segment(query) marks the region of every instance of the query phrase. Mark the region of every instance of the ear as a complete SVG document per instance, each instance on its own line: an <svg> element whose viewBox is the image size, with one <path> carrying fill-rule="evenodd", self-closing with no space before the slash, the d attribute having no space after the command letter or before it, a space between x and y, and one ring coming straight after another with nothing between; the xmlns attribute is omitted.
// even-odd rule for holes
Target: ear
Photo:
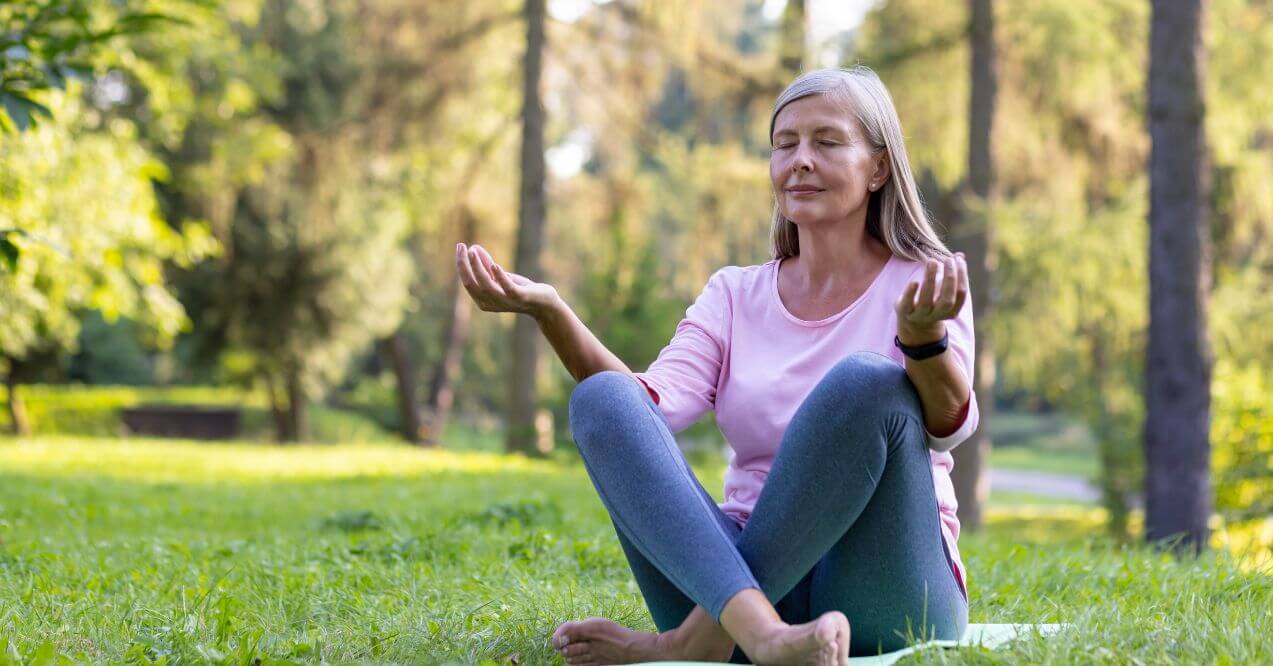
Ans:
<svg viewBox="0 0 1273 666"><path fill-rule="evenodd" d="M891 176L891 162L889 158L889 153L887 149L882 149L873 157L874 167L871 182L876 183L881 187L888 181Z"/></svg>

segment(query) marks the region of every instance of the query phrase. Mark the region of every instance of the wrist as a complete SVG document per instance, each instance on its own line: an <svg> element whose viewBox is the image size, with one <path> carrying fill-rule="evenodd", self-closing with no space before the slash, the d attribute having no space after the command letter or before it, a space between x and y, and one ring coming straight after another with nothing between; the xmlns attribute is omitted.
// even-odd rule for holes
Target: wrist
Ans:
<svg viewBox="0 0 1273 666"><path fill-rule="evenodd" d="M946 328L944 322L940 321L932 325L924 326L907 326L899 322L897 330L897 337L905 346L918 346L935 342L939 340L946 335Z"/></svg>
<svg viewBox="0 0 1273 666"><path fill-rule="evenodd" d="M554 319L563 311L567 309L564 301L559 295L555 294L549 302L539 306L527 313L533 318L541 323Z"/></svg>

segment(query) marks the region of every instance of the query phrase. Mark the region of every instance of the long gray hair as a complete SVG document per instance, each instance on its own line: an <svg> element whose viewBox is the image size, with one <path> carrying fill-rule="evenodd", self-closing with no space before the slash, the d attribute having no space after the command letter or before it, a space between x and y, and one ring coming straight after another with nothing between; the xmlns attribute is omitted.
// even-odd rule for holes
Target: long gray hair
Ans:
<svg viewBox="0 0 1273 666"><path fill-rule="evenodd" d="M933 257L944 257L952 254L935 232L921 201L904 146L900 121L890 95L876 73L863 65L844 69L821 69L810 71L796 78L776 99L769 129L771 142L777 114L790 102L813 95L824 95L857 120L874 151L887 150L892 173L880 189L870 193L866 221L867 232L888 246L893 253L910 260L921 261ZM774 260L799 255L797 226L782 215L775 193L771 234L771 250Z"/></svg>

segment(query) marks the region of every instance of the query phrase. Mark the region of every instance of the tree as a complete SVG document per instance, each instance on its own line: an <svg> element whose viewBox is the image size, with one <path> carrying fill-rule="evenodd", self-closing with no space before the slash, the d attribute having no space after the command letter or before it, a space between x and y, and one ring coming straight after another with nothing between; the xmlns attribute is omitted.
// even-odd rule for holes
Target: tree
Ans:
<svg viewBox="0 0 1273 666"><path fill-rule="evenodd" d="M13 225L25 232L14 240L21 246L24 259L0 274L0 353L5 360L8 409L11 428L21 434L27 427L18 389L24 373L38 363L49 363L74 350L84 310L98 310L109 322L123 316L138 322L152 346L165 347L190 323L182 307L166 287L163 262L170 260L188 266L217 250L205 226L189 223L175 231L159 215L152 180L166 178L164 167L136 144L127 125L91 131L78 95L79 87L73 85L66 95L49 93L39 97L54 119L0 142L0 188L8 194L0 199L0 226Z"/></svg>
<svg viewBox="0 0 1273 666"><path fill-rule="evenodd" d="M540 81L545 43L545 0L525 0L526 48L523 66L523 80L521 172L515 271L533 280L542 280L541 258L545 228L546 200L545 186L546 168L544 157L544 112L541 100ZM512 369L509 376L509 399L507 422L506 449L511 452L538 453L535 422L539 352L539 332L535 321L527 317L517 317L512 338Z"/></svg>
<svg viewBox="0 0 1273 666"><path fill-rule="evenodd" d="M997 76L993 4L990 0L970 0L970 77L967 197L955 236L955 246L966 254L970 282L982 290L973 300L976 344L974 377L980 420L979 430L953 451L954 465L952 480L958 500L960 522L973 532L982 526L984 507L989 497L989 463L991 444L990 432L993 423L995 375L994 348L990 322L993 317L993 293L990 282L994 265L991 214L995 191L994 162L994 122L997 87Z"/></svg>
<svg viewBox="0 0 1273 666"><path fill-rule="evenodd" d="M1172 541L1175 549L1198 551L1206 546L1212 501L1209 459L1211 360L1207 329L1206 300L1209 289L1208 170L1205 130L1206 58L1202 40L1205 0L1176 1L1154 0L1151 13L1148 91L1148 124L1152 147L1150 153L1149 266L1150 316L1145 388L1146 538L1154 542Z"/></svg>

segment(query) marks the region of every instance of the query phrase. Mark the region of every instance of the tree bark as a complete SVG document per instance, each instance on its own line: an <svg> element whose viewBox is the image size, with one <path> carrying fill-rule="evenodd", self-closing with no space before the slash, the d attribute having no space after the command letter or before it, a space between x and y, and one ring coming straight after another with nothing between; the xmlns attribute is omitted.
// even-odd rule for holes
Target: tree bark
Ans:
<svg viewBox="0 0 1273 666"><path fill-rule="evenodd" d="M432 373L427 401L428 411L431 416L423 437L425 444L438 445L443 437L454 402L454 381L459 375L472 312L471 300L463 290L457 275L450 284L449 300L452 304L451 315L444 328L442 345L443 353ZM459 209L461 241L470 244L477 234L477 218L466 208Z"/></svg>
<svg viewBox="0 0 1273 666"><path fill-rule="evenodd" d="M7 406L10 417L10 425L12 434L19 436L30 436L30 428L24 404L20 394L20 384L18 379L19 371L19 361L9 356L7 360L6 387L6 398Z"/></svg>
<svg viewBox="0 0 1273 666"><path fill-rule="evenodd" d="M292 368L286 372L286 386L288 405L285 422L287 427L284 441L293 442L306 441L310 439L308 424L308 400L301 383L299 369Z"/></svg>
<svg viewBox="0 0 1273 666"><path fill-rule="evenodd" d="M409 443L421 444L423 427L417 396L415 369L409 354L405 334L400 329L381 341L381 351L394 373L398 389L398 396L400 424L400 433Z"/></svg>
<svg viewBox="0 0 1273 666"><path fill-rule="evenodd" d="M526 0L527 47L524 63L521 162L521 181L519 203L519 222L515 259L516 271L537 282L542 279L540 261L543 243L546 211L544 140L544 114L540 92L542 59L545 48L545 0ZM512 367L507 418L506 449L511 452L521 452L532 455L541 453L536 445L535 410L537 399L536 381L538 366L539 331L535 322L528 316L518 316L515 320L512 349Z"/></svg>
<svg viewBox="0 0 1273 666"><path fill-rule="evenodd" d="M1146 538L1152 542L1166 542L1179 551L1198 551L1206 546L1211 505L1209 424L1210 415L1211 353L1206 326L1206 295L1209 289L1209 241L1207 233L1208 169L1204 129L1205 107L1205 54L1202 36L1205 0L1156 0L1152 3L1148 87L1148 121L1150 136L1149 278L1150 316L1146 364L1146 420L1144 428L1146 473Z"/></svg>
<svg viewBox="0 0 1273 666"><path fill-rule="evenodd" d="M994 39L993 5L991 0L970 0L971 87L969 111L969 154L967 207L961 212L957 248L965 253L971 286L980 291L972 298L976 342L974 384L980 416L980 427L970 438L954 449L952 479L959 505L959 519L964 530L976 531L984 524L983 513L989 494L989 462L991 447L989 428L994 416L995 367L989 322L993 314L991 279L993 270L992 231L988 211L994 197L993 126L997 89L997 69Z"/></svg>

